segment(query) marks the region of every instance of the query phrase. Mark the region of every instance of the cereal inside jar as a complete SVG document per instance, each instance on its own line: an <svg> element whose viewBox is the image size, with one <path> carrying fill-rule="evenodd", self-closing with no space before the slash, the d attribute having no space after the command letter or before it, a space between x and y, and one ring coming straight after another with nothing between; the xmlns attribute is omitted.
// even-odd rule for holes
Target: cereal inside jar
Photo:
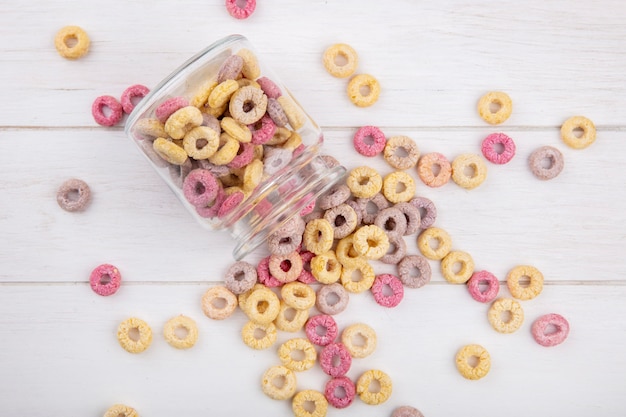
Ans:
<svg viewBox="0 0 626 417"><path fill-rule="evenodd" d="M324 138L319 126L311 119L272 71L261 61L248 40L237 34L218 41L190 59L143 98L131 113L125 129L154 169L159 174L198 223L208 229L228 228L235 239L234 258L240 259L264 242L266 238L336 184L343 176L346 168L329 164L318 155Z"/></svg>

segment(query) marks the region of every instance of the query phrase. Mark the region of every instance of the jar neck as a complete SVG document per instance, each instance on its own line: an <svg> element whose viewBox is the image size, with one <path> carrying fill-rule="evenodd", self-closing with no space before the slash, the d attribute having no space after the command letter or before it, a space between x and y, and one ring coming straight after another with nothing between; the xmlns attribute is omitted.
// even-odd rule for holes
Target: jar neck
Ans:
<svg viewBox="0 0 626 417"><path fill-rule="evenodd" d="M251 196L228 215L222 219L222 226L227 228L236 241L236 245L232 254L237 261L241 259L265 242L267 237L295 215L299 215L301 211L344 177L346 171L344 166L328 167L324 161L318 154L318 146L311 146L290 162L289 166L257 189Z"/></svg>

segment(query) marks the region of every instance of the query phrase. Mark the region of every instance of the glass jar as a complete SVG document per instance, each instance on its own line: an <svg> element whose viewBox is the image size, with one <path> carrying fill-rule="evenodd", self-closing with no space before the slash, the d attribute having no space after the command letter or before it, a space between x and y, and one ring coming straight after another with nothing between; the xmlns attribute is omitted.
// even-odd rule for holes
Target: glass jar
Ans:
<svg viewBox="0 0 626 417"><path fill-rule="evenodd" d="M328 166L318 154L324 140L320 128L302 108L273 72L261 60L248 40L241 35L232 35L218 41L191 58L166 78L137 104L126 123L125 132L135 143L152 166L199 224L209 229L227 228L236 241L232 256L239 260L263 243L268 236L293 216L298 214L343 177L345 170L342 166ZM233 155L233 145L237 148L238 161L228 159ZM197 152L208 146L212 148L200 156ZM269 140L265 134L273 128L274 133ZM252 123L245 123L257 118L262 112L263 118ZM232 64L230 74L224 63ZM237 71L242 61L244 70ZM215 148L215 152L206 157Z"/></svg>

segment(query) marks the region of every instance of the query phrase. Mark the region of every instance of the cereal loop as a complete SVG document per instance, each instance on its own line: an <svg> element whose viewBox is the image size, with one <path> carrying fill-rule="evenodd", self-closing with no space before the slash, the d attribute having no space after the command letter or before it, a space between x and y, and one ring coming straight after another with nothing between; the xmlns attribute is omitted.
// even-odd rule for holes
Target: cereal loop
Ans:
<svg viewBox="0 0 626 417"><path fill-rule="evenodd" d="M431 280L432 272L430 265L424 257L417 255L407 255L398 264L398 273L400 281L408 288L420 288L425 285Z"/></svg>
<svg viewBox="0 0 626 417"><path fill-rule="evenodd" d="M442 259L441 263L442 275L449 283L461 284L468 281L473 273L474 269L474 263L470 254L462 251L452 251ZM461 265L458 271L455 270L455 265Z"/></svg>
<svg viewBox="0 0 626 417"><path fill-rule="evenodd" d="M189 157L191 157L197 160L203 159L207 159L213 155L218 149L220 141L220 134L212 128L204 126L199 126L192 129L184 136L183 143L183 148Z"/></svg>
<svg viewBox="0 0 626 417"><path fill-rule="evenodd" d="M404 214L394 206L379 211L374 221L374 224L386 232L389 238L403 236L406 232L407 224L407 220Z"/></svg>
<svg viewBox="0 0 626 417"><path fill-rule="evenodd" d="M353 245L356 252L360 255L368 259L379 259L384 256L389 248L389 239L383 230L377 226L373 225L366 226L363 226L354 233Z"/></svg>
<svg viewBox="0 0 626 417"><path fill-rule="evenodd" d="M63 57L69 59L77 59L83 56L88 52L90 44L90 39L86 32L81 28L77 26L67 26L60 29L55 36L54 43L58 53ZM70 43L75 43L74 45L70 46Z"/></svg>
<svg viewBox="0 0 626 417"><path fill-rule="evenodd" d="M317 293L316 300L316 307L322 314L333 315L338 314L345 310L349 302L349 295L343 286L338 283L333 283L333 284L321 286Z"/></svg>
<svg viewBox="0 0 626 417"><path fill-rule="evenodd" d="M554 178L560 174L564 167L564 161L562 153L556 148L549 146L543 146L532 152L528 160L531 171L539 180L549 180Z"/></svg>
<svg viewBox="0 0 626 417"><path fill-rule="evenodd" d="M371 288L372 293L377 304L382 305L380 306L391 308L397 306L402 301L404 294L404 290L402 282L399 278L391 274L382 274L377 275ZM390 288L391 294L385 294L385 288Z"/></svg>
<svg viewBox="0 0 626 417"><path fill-rule="evenodd" d="M424 417L422 413L417 409L411 406L401 406L393 410L391 417Z"/></svg>
<svg viewBox="0 0 626 417"><path fill-rule="evenodd" d="M285 400L290 398L295 394L296 388L296 376L293 371L283 366L273 366L264 372L261 384L263 392L269 397L275 400ZM276 383L280 380L280 384Z"/></svg>
<svg viewBox="0 0 626 417"><path fill-rule="evenodd" d="M342 409L348 407L353 401L356 394L356 388L354 383L346 376L342 376L340 377L332 378L325 384L325 397L331 406L338 409ZM337 395L337 390L343 390L343 396Z"/></svg>
<svg viewBox="0 0 626 417"><path fill-rule="evenodd" d="M116 404L107 409L103 417L139 417L139 415L135 409L129 406L121 404Z"/></svg>
<svg viewBox="0 0 626 417"><path fill-rule="evenodd" d="M384 158L394 169L405 170L413 167L417 164L420 154L417 144L410 137L401 135L399 136L393 136L388 139L384 149Z"/></svg>
<svg viewBox="0 0 626 417"><path fill-rule="evenodd" d="M500 92L489 92L480 98L478 105L478 111L481 118L488 123L493 124L493 125L502 123L508 119L512 112L512 100L506 93Z"/></svg>
<svg viewBox="0 0 626 417"><path fill-rule="evenodd" d="M164 138L157 138L152 144L153 150L163 159L171 164L178 165L182 165L188 160L188 156L184 149L172 141Z"/></svg>
<svg viewBox="0 0 626 417"><path fill-rule="evenodd" d="M245 7L239 7L237 0L225 0L225 5L228 12L231 16L237 19L246 19L255 11L256 5L256 0L245 0Z"/></svg>
<svg viewBox="0 0 626 417"><path fill-rule="evenodd" d="M240 142L235 139L227 133L222 133L220 136L220 140L218 148L216 152L212 156L208 158L208 161L216 165L226 165L232 161L237 155L238 151L240 147Z"/></svg>
<svg viewBox="0 0 626 417"><path fill-rule="evenodd" d="M168 118L174 113L184 107L189 106L189 103L187 99L183 97L173 97L166 100L159 105L155 110L155 116L161 123L165 124Z"/></svg>
<svg viewBox="0 0 626 417"><path fill-rule="evenodd" d="M215 286L215 287L208 289L203 296L201 304L204 314L208 317L215 320L222 320L231 316L235 310L238 304L237 296L224 286Z"/></svg>
<svg viewBox="0 0 626 417"><path fill-rule="evenodd" d="M432 188L440 187L448 183L452 173L451 165L447 158L443 154L434 152L423 155L419 160L417 168L418 175L424 184Z"/></svg>
<svg viewBox="0 0 626 417"><path fill-rule="evenodd" d="M341 337L341 341L348 350L353 358L364 358L370 355L375 350L377 343L377 339L375 331L369 326L363 323L358 323L346 327L342 333Z"/></svg>
<svg viewBox="0 0 626 417"><path fill-rule="evenodd" d="M303 236L303 243L307 250L316 254L319 255L330 250L332 246L334 237L334 230L330 223L324 219L316 219L308 222L305 228Z"/></svg>
<svg viewBox="0 0 626 417"><path fill-rule="evenodd" d="M491 273L487 271L478 271L473 273L467 284L468 290L474 300L484 303L490 302L495 299L498 294L500 286L498 279ZM480 285L487 285L486 290L481 290Z"/></svg>
<svg viewBox="0 0 626 417"><path fill-rule="evenodd" d="M289 369L299 372L310 369L314 364L317 357L317 353L314 347L307 339L301 338L295 338L286 341L278 348L278 355L282 364ZM303 359L299 360L294 359L292 353L295 351L299 351L303 353Z"/></svg>
<svg viewBox="0 0 626 417"><path fill-rule="evenodd" d="M317 281L323 284L331 284L338 281L342 272L342 266L337 259L335 253L331 250L320 254L312 258L310 263L311 267L311 272Z"/></svg>
<svg viewBox="0 0 626 417"><path fill-rule="evenodd" d="M144 321L138 318L130 317L119 324L117 332L117 336L120 346L130 353L140 353L146 350L150 345L152 341L152 331L149 325Z"/></svg>
<svg viewBox="0 0 626 417"><path fill-rule="evenodd" d="M521 326L524 320L524 313L520 304L515 300L508 298L500 298L493 302L488 312L488 319L493 328L500 333L513 333Z"/></svg>
<svg viewBox="0 0 626 417"><path fill-rule="evenodd" d="M305 326L305 332L310 342L319 346L325 346L333 342L336 338L338 334L338 327L336 321L329 315L325 314L321 314L309 318Z"/></svg>
<svg viewBox="0 0 626 417"><path fill-rule="evenodd" d="M302 329L309 317L309 310L296 309L281 301L281 304L279 312L274 322L276 328L282 331L294 333L299 331Z"/></svg>
<svg viewBox="0 0 626 417"><path fill-rule="evenodd" d="M251 290L256 283L258 277L256 268L251 264L245 261L238 261L229 267L224 277L225 286L234 294L239 295Z"/></svg>
<svg viewBox="0 0 626 417"><path fill-rule="evenodd" d="M369 224L373 224L377 215L380 211L389 207L390 205L389 201L380 193L379 193L370 198L358 198L356 201L359 207L362 214L362 223L367 225Z"/></svg>
<svg viewBox="0 0 626 417"><path fill-rule="evenodd" d="M89 279L92 290L97 294L103 296L109 296L117 292L121 284L121 275L117 267L110 264L101 264L92 271Z"/></svg>
<svg viewBox="0 0 626 417"><path fill-rule="evenodd" d="M310 390L299 391L293 398L292 403L292 410L295 417L325 417L327 413L328 403L323 394L317 391ZM306 409L305 404L312 404L313 411L308 411L308 405Z"/></svg>
<svg viewBox="0 0 626 417"><path fill-rule="evenodd" d="M204 169L198 168L191 171L184 180L183 185L183 193L188 202L197 207L205 207L212 203L216 199L219 189L219 184L212 173Z"/></svg>
<svg viewBox="0 0 626 417"><path fill-rule="evenodd" d="M348 84L347 91L348 96L352 103L359 107L367 107L373 105L378 100L380 93L380 85L377 79L371 75L367 74L359 74L352 78ZM362 92L362 90L366 90L366 92Z"/></svg>
<svg viewBox="0 0 626 417"><path fill-rule="evenodd" d="M561 127L560 131L563 142L570 147L576 149L582 149L591 145L596 139L596 129L594 123L588 118L581 116L574 116L565 121ZM578 131L582 131L580 135L577 134Z"/></svg>
<svg viewBox="0 0 626 417"><path fill-rule="evenodd" d="M275 343L277 336L276 326L272 323L262 324L249 321L243 327L241 333L243 342L248 346L256 350L261 350L269 348ZM259 336L256 335L258 331Z"/></svg>
<svg viewBox="0 0 626 417"><path fill-rule="evenodd" d="M463 347L458 351L455 358L456 366L459 372L464 378L472 380L477 380L486 376L490 369L490 356L486 349L479 345L471 344ZM470 360L476 360L472 364Z"/></svg>
<svg viewBox="0 0 626 417"><path fill-rule="evenodd" d="M230 79L235 80L239 77L243 67L243 58L238 55L231 55L224 60L221 65L218 71L216 80L218 84Z"/></svg>
<svg viewBox="0 0 626 417"><path fill-rule="evenodd" d="M535 341L542 346L547 347L555 346L564 342L568 335L570 329L569 322L562 316L558 314L552 313L540 317L532 324L531 331ZM551 326L556 330L553 332L549 332L549 327Z"/></svg>
<svg viewBox="0 0 626 417"><path fill-rule="evenodd" d="M436 207L433 202L429 199L425 197L416 197L409 201L409 203L417 208L420 212L420 228L425 229L431 227L434 223L436 221L437 213Z"/></svg>
<svg viewBox="0 0 626 417"><path fill-rule="evenodd" d="M389 174L384 177L383 182L382 193L388 201L392 203L407 202L411 200L415 193L415 183L412 177L404 171L397 171Z"/></svg>
<svg viewBox="0 0 626 417"><path fill-rule="evenodd" d="M129 87L124 90L122 94L120 99L123 110L125 113L130 114L134 109L135 105L132 99L137 98L141 99L149 93L149 89L145 86L138 84Z"/></svg>
<svg viewBox="0 0 626 417"><path fill-rule="evenodd" d="M348 292L357 293L365 292L371 288L375 279L375 273L371 265L366 260L361 260L353 267L343 267L340 278L341 283ZM358 275L355 277L355 272Z"/></svg>
<svg viewBox="0 0 626 417"><path fill-rule="evenodd" d="M300 282L291 282L281 287L281 296L285 304L299 310L307 310L315 305L315 291L309 286Z"/></svg>
<svg viewBox="0 0 626 417"><path fill-rule="evenodd" d="M508 163L515 155L516 147L512 138L502 133L492 133L484 139L481 145L481 149L482 153L487 160L495 164L499 164L499 165ZM502 149L498 151L498 147L502 147Z"/></svg>
<svg viewBox="0 0 626 417"><path fill-rule="evenodd" d="M452 164L452 178L455 183L466 189L473 189L479 186L486 179L487 173L487 167L483 160L480 156L473 154L462 154L455 158ZM470 170L469 174L466 170Z"/></svg>
<svg viewBox="0 0 626 417"><path fill-rule="evenodd" d="M242 123L247 125L256 123L258 121L265 115L268 99L261 89L251 86L244 86L235 92L230 99L229 107L229 111L233 118Z"/></svg>
<svg viewBox="0 0 626 417"><path fill-rule="evenodd" d="M374 169L366 166L362 166L351 170L346 180L346 184L350 189L353 195L358 198L371 198L378 194L381 191L383 183L382 178L378 172Z"/></svg>
<svg viewBox="0 0 626 417"><path fill-rule="evenodd" d="M104 95L96 98L92 105L92 114L95 121L100 125L109 127L117 124L122 118L123 114L123 110L122 106L115 97L108 95ZM105 116L104 109L105 107L109 109L109 115Z"/></svg>
<svg viewBox="0 0 626 417"><path fill-rule="evenodd" d="M214 87L211 91L207 100L207 103L210 108L217 109L228 105L232 95L239 89L239 84L234 80L225 80Z"/></svg>
<svg viewBox="0 0 626 417"><path fill-rule="evenodd" d="M363 156L372 157L378 155L385 149L386 143L386 139L384 133L378 128L374 126L363 126L357 130L353 138L353 144L356 151Z"/></svg>
<svg viewBox="0 0 626 417"><path fill-rule="evenodd" d="M324 219L329 222L333 229L333 235L334 239L342 239L351 234L356 229L358 222L357 223L358 218L354 209L349 204L341 204L328 210L324 214Z"/></svg>
<svg viewBox="0 0 626 417"><path fill-rule="evenodd" d="M286 255L271 255L270 258L268 267L272 276L283 283L289 283L297 280L303 269L303 265L302 260L298 252L294 251Z"/></svg>
<svg viewBox="0 0 626 417"><path fill-rule="evenodd" d="M252 321L262 324L267 324L273 321L278 315L280 308L280 302L276 294L268 288L262 287L253 290L247 298L245 302L245 312Z"/></svg>
<svg viewBox="0 0 626 417"><path fill-rule="evenodd" d="M323 55L323 64L328 73L335 77L344 78L351 76L356 70L358 63L358 56L355 50L351 46L341 43L333 45L326 49ZM340 60L346 61L341 63Z"/></svg>
<svg viewBox="0 0 626 417"><path fill-rule="evenodd" d="M293 130L297 130L303 127L305 120L305 116L300 109L297 104L295 104L293 100L287 96L282 95L276 99L281 106Z"/></svg>
<svg viewBox="0 0 626 417"><path fill-rule="evenodd" d="M358 379L356 385L356 392L364 403L371 405L377 405L383 403L388 400L392 392L392 382L390 377L382 371L378 370L369 370L362 374ZM369 391L372 381L377 381L381 389L377 392Z"/></svg>
<svg viewBox="0 0 626 417"><path fill-rule="evenodd" d="M87 183L79 179L69 179L62 184L58 189L56 198L59 206L66 211L71 212L82 211L87 207L91 200L91 190Z"/></svg>
<svg viewBox="0 0 626 417"><path fill-rule="evenodd" d="M522 300L529 300L534 298L542 292L544 279L543 274L535 267L525 265L521 265L511 269L507 275L507 285L510 292L513 297ZM528 286L521 286L520 279L524 277L528 278L530 280Z"/></svg>
<svg viewBox="0 0 626 417"><path fill-rule="evenodd" d="M186 134L195 127L200 126L203 121L203 116L199 109L193 106L186 106L176 111L169 116L164 126L165 131L174 139L183 139Z"/></svg>
<svg viewBox="0 0 626 417"><path fill-rule="evenodd" d="M352 362L352 358L349 351L347 349L342 343L329 343L321 350L319 359L321 367L324 372L332 377L339 377L345 375L350 368Z"/></svg>
<svg viewBox="0 0 626 417"><path fill-rule="evenodd" d="M198 329L194 320L184 315L180 315L167 321L164 327L164 336L169 345L178 349L187 349L194 346L198 337Z"/></svg>
<svg viewBox="0 0 626 417"><path fill-rule="evenodd" d="M243 66L241 71L243 75L246 79L253 80L257 79L260 75L261 71L258 62L257 58L253 52L245 48L238 50L237 55L243 59Z"/></svg>

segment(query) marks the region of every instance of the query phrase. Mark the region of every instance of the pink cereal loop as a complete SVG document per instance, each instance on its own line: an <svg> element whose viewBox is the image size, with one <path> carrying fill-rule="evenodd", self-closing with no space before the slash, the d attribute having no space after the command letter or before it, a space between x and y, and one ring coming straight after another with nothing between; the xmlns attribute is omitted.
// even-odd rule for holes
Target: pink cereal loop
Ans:
<svg viewBox="0 0 626 417"><path fill-rule="evenodd" d="M101 264L92 271L90 275L90 285L93 291L99 295L104 296L108 296L114 294L119 289L121 282L121 275L118 269L114 266L110 264Z"/></svg>
<svg viewBox="0 0 626 417"><path fill-rule="evenodd" d="M129 114L134 110L135 105L132 101L132 99L137 97L142 98L148 94L150 90L145 86L138 84L136 84L129 87L122 93L121 98L121 104L124 112Z"/></svg>
<svg viewBox="0 0 626 417"><path fill-rule="evenodd" d="M351 367L352 357L350 353L344 344L340 342L335 343L331 343L325 346L320 353L319 357L319 361L323 371L327 374L333 377L337 377L345 375ZM338 357L338 361L334 360Z"/></svg>
<svg viewBox="0 0 626 417"><path fill-rule="evenodd" d="M356 395L356 388L354 383L347 376L340 376L342 377L331 378L326 384L324 394L329 404L335 408L340 409L346 408L348 406L352 403ZM342 388L344 393L342 397L337 396L336 393L337 388Z"/></svg>
<svg viewBox="0 0 626 417"><path fill-rule="evenodd" d="M402 282L399 278L391 274L381 274L377 275L371 288L376 303L384 307L395 307L402 301L404 294L404 288ZM385 295L384 290L385 286L389 286L392 292L392 295Z"/></svg>
<svg viewBox="0 0 626 417"><path fill-rule="evenodd" d="M247 0L245 7L239 7L236 0L226 0L225 5L228 12L231 16L237 19L245 19L249 17L254 11L256 7L256 0Z"/></svg>
<svg viewBox="0 0 626 417"><path fill-rule="evenodd" d="M216 217L221 206L226 197L226 195L222 187L219 186L216 198L210 204L205 207L195 207L197 212L201 217L206 218L212 218Z"/></svg>
<svg viewBox="0 0 626 417"><path fill-rule="evenodd" d="M254 158L254 145L251 143L241 143L238 154L227 165L229 168L236 169L242 168L250 163Z"/></svg>
<svg viewBox="0 0 626 417"><path fill-rule="evenodd" d="M189 106L189 103L187 99L183 97L174 97L166 100L158 106L155 110L155 117L162 123L166 123L167 119L174 113L181 108Z"/></svg>
<svg viewBox="0 0 626 417"><path fill-rule="evenodd" d="M280 281L271 275L269 269L269 264L270 258L269 256L262 259L257 266L257 274L259 282L269 288L282 286L284 283Z"/></svg>
<svg viewBox="0 0 626 417"><path fill-rule="evenodd" d="M481 151L486 159L495 164L506 164L514 157L516 150L515 144L512 138L502 133L492 133L483 140L481 147ZM498 153L495 148L496 144L502 145L504 149L501 153Z"/></svg>
<svg viewBox="0 0 626 417"><path fill-rule="evenodd" d="M266 77L259 77L256 81L264 92L268 98L278 99L282 94L282 93L279 87L270 79Z"/></svg>
<svg viewBox="0 0 626 417"><path fill-rule="evenodd" d="M319 346L325 346L333 342L336 338L338 334L338 327L336 322L331 315L320 314L309 318L305 326L305 332L310 342ZM323 334L318 334L318 328L321 328Z"/></svg>
<svg viewBox="0 0 626 417"><path fill-rule="evenodd" d="M183 184L183 193L188 202L197 207L206 207L216 199L218 192L219 184L214 175L209 170L198 168L189 172L189 173L185 178Z"/></svg>
<svg viewBox="0 0 626 417"><path fill-rule="evenodd" d="M221 218L232 212L244 199L244 195L242 191L237 191L225 198L218 212L218 218Z"/></svg>
<svg viewBox="0 0 626 417"><path fill-rule="evenodd" d="M305 251L300 253L301 258L303 263L303 269L300 275L297 280L305 284L309 284L313 283L317 281L313 275L310 270L310 263L313 257L316 256L313 252Z"/></svg>
<svg viewBox="0 0 626 417"><path fill-rule="evenodd" d="M551 314L547 314L540 317L532 324L532 329L531 329L533 337L538 344L545 347L551 347L563 343L568 336L570 328L568 321L562 316L552 312ZM556 331L552 333L546 334L546 331L549 325L555 326Z"/></svg>
<svg viewBox="0 0 626 417"><path fill-rule="evenodd" d="M311 193L309 193L304 197L305 201L306 199L310 199L310 201L307 205L302 208L300 212L300 216L305 216L311 213L315 208L316 202Z"/></svg>
<svg viewBox="0 0 626 417"><path fill-rule="evenodd" d="M114 126L120 121L123 115L123 110L122 106L115 97L108 95L104 95L96 98L92 105L92 114L95 121L102 126ZM104 113L104 107L108 107L110 111L110 115L107 117Z"/></svg>
<svg viewBox="0 0 626 417"><path fill-rule="evenodd" d="M486 303L490 302L495 299L498 294L500 286L498 279L491 273L487 271L475 271L467 282L468 290L473 299L479 302ZM487 282L488 288L483 292L480 291L480 283Z"/></svg>
<svg viewBox="0 0 626 417"><path fill-rule="evenodd" d="M249 130L252 132L251 144L260 145L264 144L270 140L273 136L276 130L276 126L274 122L269 115L265 114L260 121L254 124L248 125Z"/></svg>
<svg viewBox="0 0 626 417"><path fill-rule="evenodd" d="M352 141L357 152L365 156L372 157L378 155L383 151L386 144L386 139L384 133L378 128L374 126L363 126L357 130ZM369 145L365 142L365 137L370 137L374 140L373 144Z"/></svg>
<svg viewBox="0 0 626 417"><path fill-rule="evenodd" d="M271 212L273 208L273 204L265 198L258 202L254 209L255 213L262 217L264 217L271 213Z"/></svg>

